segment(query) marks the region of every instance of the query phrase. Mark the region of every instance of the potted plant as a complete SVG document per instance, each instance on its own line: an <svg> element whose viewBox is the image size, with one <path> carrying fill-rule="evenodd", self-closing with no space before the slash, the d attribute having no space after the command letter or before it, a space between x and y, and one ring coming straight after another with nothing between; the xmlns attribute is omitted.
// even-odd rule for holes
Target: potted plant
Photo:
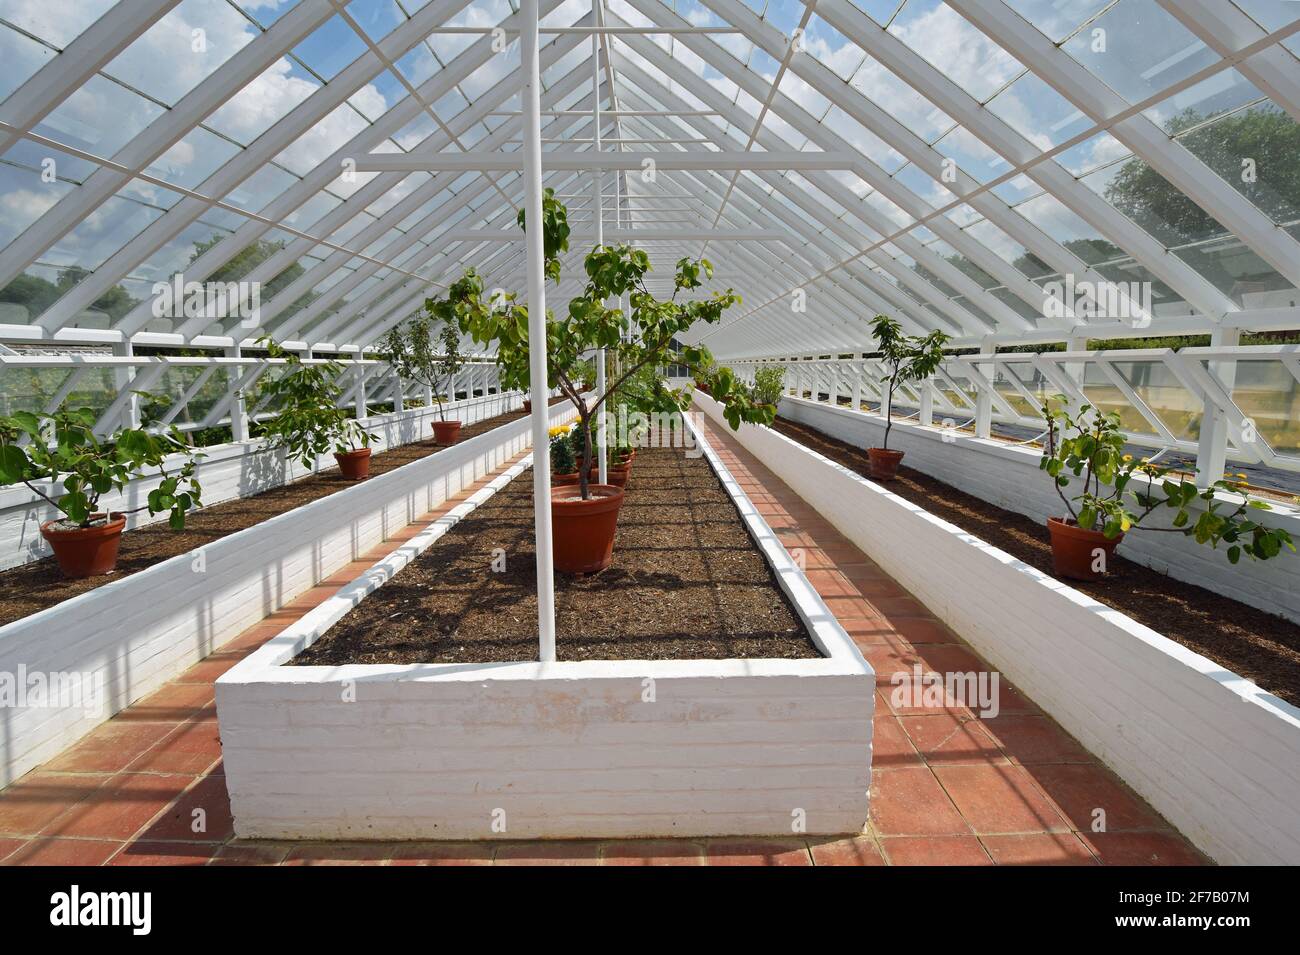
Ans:
<svg viewBox="0 0 1300 955"><path fill-rule="evenodd" d="M458 439L462 424L459 419L447 420L443 391L449 394L455 377L468 361L460 354L460 338L453 319L449 324L443 317L446 311L442 302L431 299L425 302L425 311L389 331L380 344L379 356L389 364L400 378L421 384L432 393L438 408L438 419L432 424L436 444L453 445ZM443 321L438 338L438 350L434 348L431 327L433 321Z"/></svg>
<svg viewBox="0 0 1300 955"><path fill-rule="evenodd" d="M754 401L761 404L769 404L775 407L779 402L784 393L785 366L765 365L756 371L754 383L751 387L751 394Z"/></svg>
<svg viewBox="0 0 1300 955"><path fill-rule="evenodd" d="M1284 549L1297 550L1287 531L1265 526L1249 518L1250 511L1271 509L1265 501L1249 497L1243 481L1218 480L1205 489L1168 469L1124 453L1125 441L1118 412L1103 413L1087 404L1071 414L1062 395L1042 407L1048 430L1039 468L1050 476L1069 516L1048 518L1055 574L1078 580L1096 580L1105 575L1116 548L1128 531L1137 529L1181 534L1217 549L1221 542L1227 544L1226 558L1235 565L1243 556L1260 561L1275 557ZM1175 512L1167 527L1140 526L1155 511L1168 507ZM1072 498L1065 490L1075 485L1078 491Z"/></svg>
<svg viewBox="0 0 1300 955"><path fill-rule="evenodd" d="M345 480L363 480L369 475L372 436L341 405L343 390L338 381L344 366L336 360L304 362L298 354L287 351L266 337L258 342L264 344L271 358L283 360L282 374L264 377L259 386L259 396L267 401L274 410L273 417L258 425L259 435L267 439L269 447L286 449L288 456L300 460L304 467L314 470L319 455L332 450Z"/></svg>
<svg viewBox="0 0 1300 955"><path fill-rule="evenodd" d="M709 261L682 259L676 264L673 297L663 301L650 292L644 280L651 267L646 252L622 245L595 247L584 259L587 282L581 294L571 299L564 319L547 312L548 387L559 389L578 414L577 433L582 446L578 485L552 489L552 506L556 569L570 573L593 573L609 565L623 492L619 487L591 483L593 425L622 384L639 371L663 364L675 337L700 323L717 324L727 308L741 299L730 289L702 299L682 300L678 296L698 290L713 273ZM481 343L494 343L504 385L525 389L530 386L526 312L510 293L502 297L502 307L491 307L483 301L481 279L471 270L451 289L460 328ZM568 248L567 210L548 188L544 196L542 231L547 278L559 283L561 275L560 257ZM769 410L753 405L728 369L715 370L708 382L715 397L725 404L736 428L742 419L770 422ZM613 353L619 370L603 395L593 396L581 391L582 356L602 347ZM702 347L686 347L672 359L695 369L713 361ZM628 293L630 312L605 305ZM674 411L685 408L686 395L677 395ZM526 228L523 210L517 215L520 226Z"/></svg>
<svg viewBox="0 0 1300 955"><path fill-rule="evenodd" d="M873 478L892 481L895 477L904 452L889 449L888 442L892 425L892 406L895 389L900 384L929 377L943 360L942 348L950 337L938 329L924 336L906 336L897 320L878 314L871 323L879 354L888 371L884 407L887 421L882 446L867 448Z"/></svg>
<svg viewBox="0 0 1300 955"><path fill-rule="evenodd" d="M199 454L189 447L176 427L157 434L143 429L120 429L102 441L94 433L96 413L83 407L44 414L21 412L0 419L0 484L23 484L63 515L40 525L41 534L52 548L62 574L73 579L109 574L115 567L127 515L146 509L152 514L169 512L169 525L175 529L183 529L187 511L200 505L200 486L194 475ZM163 477L142 508L105 513L98 509L102 494L122 490L147 471L156 471ZM165 469L168 457L182 455L180 467L173 472ZM58 482L62 490L43 490L37 482Z"/></svg>

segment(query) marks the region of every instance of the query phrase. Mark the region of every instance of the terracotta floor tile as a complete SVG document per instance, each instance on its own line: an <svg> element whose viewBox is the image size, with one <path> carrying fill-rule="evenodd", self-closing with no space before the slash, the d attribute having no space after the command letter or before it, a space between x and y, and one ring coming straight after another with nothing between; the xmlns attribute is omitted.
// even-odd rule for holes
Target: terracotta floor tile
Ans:
<svg viewBox="0 0 1300 955"><path fill-rule="evenodd" d="M808 866L812 864L807 844L796 840L735 839L709 839L707 846L707 864L714 866Z"/></svg>
<svg viewBox="0 0 1300 955"><path fill-rule="evenodd" d="M873 828L882 835L940 835L969 834L971 829L928 767L875 769L872 774L870 812Z"/></svg>
<svg viewBox="0 0 1300 955"><path fill-rule="evenodd" d="M903 617L890 620L900 634L913 643L918 644L936 643L943 644L954 644L959 642L955 634L938 620L921 617Z"/></svg>
<svg viewBox="0 0 1300 955"><path fill-rule="evenodd" d="M210 864L215 865L279 865L287 856L292 846L288 844L253 842L246 843L232 842L218 848Z"/></svg>
<svg viewBox="0 0 1300 955"><path fill-rule="evenodd" d="M1092 833L1097 809L1104 810L1104 830L1109 833L1137 829L1169 829L1166 822L1098 763L1037 765L1030 768L1035 779L1075 830Z"/></svg>
<svg viewBox="0 0 1300 955"><path fill-rule="evenodd" d="M86 799L97 789L109 780L109 775L71 775L55 774L39 769L26 775L0 793L0 833L11 835L37 835L57 818Z"/></svg>
<svg viewBox="0 0 1300 955"><path fill-rule="evenodd" d="M910 596L882 596L873 600L881 612L885 613L891 620L903 617L933 618L933 614L918 600Z"/></svg>
<svg viewBox="0 0 1300 955"><path fill-rule="evenodd" d="M389 864L396 866L433 866L490 865L494 848L490 843L427 843L405 844L393 848Z"/></svg>
<svg viewBox="0 0 1300 955"><path fill-rule="evenodd" d="M224 775L203 777L139 835L140 840L224 843L233 837L233 823Z"/></svg>
<svg viewBox="0 0 1300 955"><path fill-rule="evenodd" d="M103 865L124 846L124 842L60 838L37 838L4 860L4 865L43 866L94 866Z"/></svg>
<svg viewBox="0 0 1300 955"><path fill-rule="evenodd" d="M839 838L809 837L808 845L815 866L881 866L886 864L874 839L866 835L848 838Z"/></svg>
<svg viewBox="0 0 1300 955"><path fill-rule="evenodd" d="M174 774L123 774L114 777L61 817L45 827L43 834L53 836L78 836L91 838L124 840L133 836L177 798L194 777Z"/></svg>
<svg viewBox="0 0 1300 955"><path fill-rule="evenodd" d="M391 855L391 845L384 843L338 843L319 843L293 846L282 864L288 866L330 866L353 865L375 865L384 864Z"/></svg>
<svg viewBox="0 0 1300 955"><path fill-rule="evenodd" d="M982 726L1013 762L1024 764L1059 762L1089 762L1093 759L1083 746L1045 717L1032 715L999 715L993 719L981 719Z"/></svg>
<svg viewBox="0 0 1300 955"><path fill-rule="evenodd" d="M506 843L498 845L494 854L494 862L498 865L594 865L599 863L599 845L593 842L553 841L532 843Z"/></svg>
<svg viewBox="0 0 1300 955"><path fill-rule="evenodd" d="M1015 833L1065 831L1069 826L1025 769L1009 763L999 765L973 764L941 765L934 767L935 774L964 817L978 834Z"/></svg>
<svg viewBox="0 0 1300 955"><path fill-rule="evenodd" d="M107 863L112 866L152 866L156 865L177 866L206 866L219 846L213 844L184 843L135 841L126 845Z"/></svg>
<svg viewBox="0 0 1300 955"><path fill-rule="evenodd" d="M600 859L604 865L643 866L686 865L704 865L704 847L698 843L684 840L627 840L601 844L599 851Z"/></svg>
<svg viewBox="0 0 1300 955"><path fill-rule="evenodd" d="M889 769L907 766L921 766L923 760L897 718L887 711L877 710L873 723L872 750L872 767L880 769Z"/></svg>
<svg viewBox="0 0 1300 955"><path fill-rule="evenodd" d="M899 718L903 730L928 763L968 761L1001 761L1003 757L997 745L976 719L943 712L905 715Z"/></svg>
<svg viewBox="0 0 1300 955"><path fill-rule="evenodd" d="M113 721L157 721L175 724L189 719L206 711L215 715L214 689L209 685L169 683L153 693L134 703L115 717ZM258 637L256 645L260 645L275 634L269 634L264 637Z"/></svg>
<svg viewBox="0 0 1300 955"><path fill-rule="evenodd" d="M1172 833L1130 832L1112 832L1102 833L1085 832L1078 834L1084 843L1095 853L1103 865L1154 866L1194 866L1211 864L1207 859L1179 835Z"/></svg>
<svg viewBox="0 0 1300 955"><path fill-rule="evenodd" d="M975 836L895 836L881 838L881 847L891 865L914 866L957 866L992 865L991 860Z"/></svg>
<svg viewBox="0 0 1300 955"><path fill-rule="evenodd" d="M842 574L837 571L809 569L805 572L809 582L813 587L823 598L860 596L858 589Z"/></svg>
<svg viewBox="0 0 1300 955"><path fill-rule="evenodd" d="M221 755L218 723L210 720L192 722L181 726L170 736L132 762L127 768L128 772L195 773L201 772L213 764Z"/></svg>
<svg viewBox="0 0 1300 955"><path fill-rule="evenodd" d="M28 840L21 838L0 838L0 864L4 863L5 859L27 844Z"/></svg>
<svg viewBox="0 0 1300 955"><path fill-rule="evenodd" d="M140 755L157 744L176 729L177 722L145 722L130 720L112 719L94 729L79 742L45 764L42 769L53 772L75 772L110 773L120 771Z"/></svg>
<svg viewBox="0 0 1300 955"><path fill-rule="evenodd" d="M1096 860L1092 853L1074 832L1060 833L997 835L985 835L980 838L995 862L1002 865L1097 865Z"/></svg>

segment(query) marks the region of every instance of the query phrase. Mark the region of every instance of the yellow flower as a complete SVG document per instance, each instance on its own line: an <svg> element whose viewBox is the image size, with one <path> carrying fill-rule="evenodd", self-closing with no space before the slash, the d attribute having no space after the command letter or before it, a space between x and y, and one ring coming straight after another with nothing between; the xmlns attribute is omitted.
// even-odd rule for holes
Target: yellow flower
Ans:
<svg viewBox="0 0 1300 955"><path fill-rule="evenodd" d="M1128 462L1133 460L1133 456L1129 454L1122 455L1122 461Z"/></svg>
<svg viewBox="0 0 1300 955"><path fill-rule="evenodd" d="M572 426L567 425L561 425L549 429L548 434L551 438L554 438L569 432Z"/></svg>

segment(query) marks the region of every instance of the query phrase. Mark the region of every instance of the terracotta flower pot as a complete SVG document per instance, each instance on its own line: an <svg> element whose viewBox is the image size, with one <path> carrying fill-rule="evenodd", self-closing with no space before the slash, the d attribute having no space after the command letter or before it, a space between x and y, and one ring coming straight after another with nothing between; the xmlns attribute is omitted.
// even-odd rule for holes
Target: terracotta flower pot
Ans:
<svg viewBox="0 0 1300 955"><path fill-rule="evenodd" d="M523 412L526 414L530 414L532 410L532 404L530 399L525 399L523 402Z"/></svg>
<svg viewBox="0 0 1300 955"><path fill-rule="evenodd" d="M589 488L590 498L583 501L579 486L553 487L551 505L553 525L553 549L555 570L570 574L590 574L605 569L611 562L618 514L624 498L623 489L610 485L591 484Z"/></svg>
<svg viewBox="0 0 1300 955"><path fill-rule="evenodd" d="M619 466L611 464L607 466L606 474L609 484L616 487L625 488L627 483L631 467L627 465Z"/></svg>
<svg viewBox="0 0 1300 955"><path fill-rule="evenodd" d="M575 485L579 483L579 475L577 471L567 473L552 473L551 480L552 487Z"/></svg>
<svg viewBox="0 0 1300 955"><path fill-rule="evenodd" d="M894 480L901 461L904 456L904 452L873 447L867 449L871 467L872 477L879 480Z"/></svg>
<svg viewBox="0 0 1300 955"><path fill-rule="evenodd" d="M1102 578L1111 565L1116 548L1124 536L1123 532L1110 540L1101 532L1080 528L1074 520L1050 517L1047 522L1051 540L1054 572L1056 576L1085 581L1094 581Z"/></svg>
<svg viewBox="0 0 1300 955"><path fill-rule="evenodd" d="M335 457L343 477L347 480L354 481L362 480L368 477L370 464L371 448L363 448L359 450L340 452L335 452Z"/></svg>
<svg viewBox="0 0 1300 955"><path fill-rule="evenodd" d="M447 446L456 444L463 423L458 420L450 420L448 421L434 421L432 427L436 444Z"/></svg>
<svg viewBox="0 0 1300 955"><path fill-rule="evenodd" d="M108 574L115 568L121 538L126 522L125 515L114 513L108 514L94 513L91 520L107 518L104 524L95 524L87 528L75 528L59 527L61 519L45 522L40 527L41 534L52 548L61 572L68 578L78 579Z"/></svg>

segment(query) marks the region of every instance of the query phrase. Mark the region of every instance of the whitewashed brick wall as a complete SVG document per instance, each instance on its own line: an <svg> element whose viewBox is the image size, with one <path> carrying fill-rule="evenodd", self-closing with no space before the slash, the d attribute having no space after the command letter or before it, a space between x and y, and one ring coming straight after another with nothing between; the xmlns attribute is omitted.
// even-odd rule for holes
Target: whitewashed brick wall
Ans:
<svg viewBox="0 0 1300 955"><path fill-rule="evenodd" d="M20 664L30 672L72 672L105 679L108 707L98 715L76 708L0 707L0 784L5 784L61 751L109 716L155 689L223 644L530 445L530 419L522 418L435 454L355 485L127 577L0 628L0 673L17 673ZM575 416L567 402L550 413L557 423Z"/></svg>
<svg viewBox="0 0 1300 955"><path fill-rule="evenodd" d="M890 447L906 453L904 464L991 503L1042 522L1065 512L1050 480L1038 469L1039 449L1011 446L1005 442L978 439L941 428L928 428L896 420L890 435ZM1300 623L1300 554L1285 554L1268 562L1241 561L1236 567L1228 562L1223 545L1217 551L1175 534L1134 532L1126 535L1119 552L1126 559ZM879 444L885 425L877 416L787 396L779 404L782 417L808 425L860 448ZM1252 518L1264 524L1286 528L1300 545L1300 510L1280 503L1273 510L1252 512Z"/></svg>
<svg viewBox="0 0 1300 955"><path fill-rule="evenodd" d="M740 442L1128 783L1202 850L1221 863L1300 864L1300 806L1293 797L1300 783L1300 710L1260 690L1257 686L1105 606L770 429L744 425L737 436ZM695 401L716 419L718 404L698 394Z"/></svg>

